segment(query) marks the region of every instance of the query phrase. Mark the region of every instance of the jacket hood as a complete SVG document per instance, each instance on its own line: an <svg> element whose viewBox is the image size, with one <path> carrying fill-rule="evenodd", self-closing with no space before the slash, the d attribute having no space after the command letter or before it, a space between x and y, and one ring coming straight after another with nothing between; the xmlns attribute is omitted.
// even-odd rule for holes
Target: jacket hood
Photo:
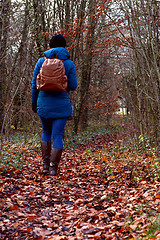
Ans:
<svg viewBox="0 0 160 240"><path fill-rule="evenodd" d="M63 47L58 47L56 48L52 48L44 52L44 54L46 57L51 59L54 54L57 55L59 56L57 57L61 60L65 60L69 59L70 55L68 51Z"/></svg>

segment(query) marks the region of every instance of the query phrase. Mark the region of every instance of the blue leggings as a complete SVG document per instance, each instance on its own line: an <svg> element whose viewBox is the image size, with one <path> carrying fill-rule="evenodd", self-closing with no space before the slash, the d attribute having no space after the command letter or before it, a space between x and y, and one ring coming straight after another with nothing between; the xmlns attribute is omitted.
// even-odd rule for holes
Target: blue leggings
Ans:
<svg viewBox="0 0 160 240"><path fill-rule="evenodd" d="M53 148L62 149L63 147L63 134L64 130L67 120L67 118L55 119L46 119L42 117L40 117L42 125L43 130L41 140L44 141L51 141L51 137L53 140Z"/></svg>

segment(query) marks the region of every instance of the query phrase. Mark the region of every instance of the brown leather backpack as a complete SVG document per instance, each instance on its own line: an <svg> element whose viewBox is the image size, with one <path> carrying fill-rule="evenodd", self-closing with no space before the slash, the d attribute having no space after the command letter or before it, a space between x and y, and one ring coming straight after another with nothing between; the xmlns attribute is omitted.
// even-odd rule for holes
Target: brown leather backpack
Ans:
<svg viewBox="0 0 160 240"><path fill-rule="evenodd" d="M66 75L65 74L65 70L63 62L63 60L58 59L58 57L56 54L56 58L52 57L52 59L49 59L45 57L45 60L41 68L36 80L36 85L38 90L47 91L66 91L67 89L68 80Z"/></svg>

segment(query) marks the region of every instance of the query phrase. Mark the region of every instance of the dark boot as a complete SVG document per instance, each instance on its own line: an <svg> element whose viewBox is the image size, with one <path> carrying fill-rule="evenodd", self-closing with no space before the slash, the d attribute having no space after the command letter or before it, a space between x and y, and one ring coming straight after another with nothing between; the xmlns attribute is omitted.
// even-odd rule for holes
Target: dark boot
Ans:
<svg viewBox="0 0 160 240"><path fill-rule="evenodd" d="M53 148L52 150L50 162L50 175L52 176L56 176L58 168L59 163L61 158L62 152L63 149L59 149Z"/></svg>
<svg viewBox="0 0 160 240"><path fill-rule="evenodd" d="M42 153L43 167L43 173L45 174L49 173L50 160L51 148L51 142L47 141L41 141L41 149Z"/></svg>

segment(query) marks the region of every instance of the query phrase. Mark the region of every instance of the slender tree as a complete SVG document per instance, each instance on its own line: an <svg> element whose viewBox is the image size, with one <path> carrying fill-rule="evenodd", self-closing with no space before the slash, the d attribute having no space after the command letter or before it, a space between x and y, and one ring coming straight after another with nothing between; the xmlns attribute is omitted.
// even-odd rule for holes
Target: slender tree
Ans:
<svg viewBox="0 0 160 240"><path fill-rule="evenodd" d="M5 101L5 95L4 97L6 83L7 79L7 61L6 57L8 48L7 50L8 33L9 29L10 13L10 1L6 0L2 0L0 4L0 44L0 98L1 102L0 107L0 128L1 130L4 113Z"/></svg>

